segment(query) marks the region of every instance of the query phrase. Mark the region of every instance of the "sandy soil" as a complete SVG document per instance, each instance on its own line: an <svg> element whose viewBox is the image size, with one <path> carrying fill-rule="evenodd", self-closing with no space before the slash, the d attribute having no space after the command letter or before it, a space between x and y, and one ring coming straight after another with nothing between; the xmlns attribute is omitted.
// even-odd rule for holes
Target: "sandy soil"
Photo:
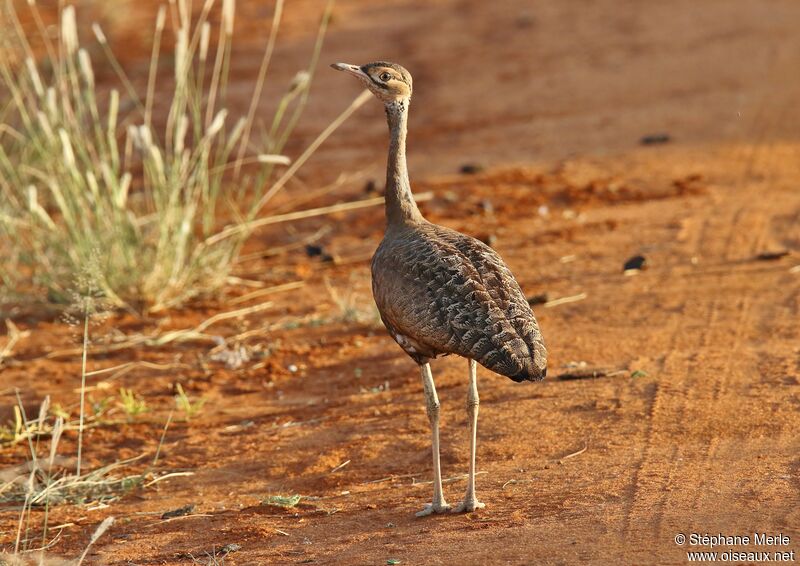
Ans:
<svg viewBox="0 0 800 566"><path fill-rule="evenodd" d="M385 564L392 558L404 564L683 564L686 550L708 550L674 543L677 533L784 533L790 545L748 549L800 551L800 339L800 191L800 152L799 3L738 0L656 3L609 0L552 3L520 1L352 1L338 2L322 61L398 60L414 73L415 93L410 124L410 162L416 192L434 191L422 211L432 220L492 241L528 293L555 299L585 294L584 300L535 309L550 352L550 377L541 384L518 384L480 369L478 492L487 509L468 515L414 518L430 495L429 432L417 370L375 321L369 291L368 258L381 237L384 217L378 208L274 227L254 237L252 251L290 244L324 230L317 243L337 260L325 263L297 248L243 264L236 275L272 285L302 280L303 287L271 295L272 307L258 315L213 326L220 336L271 325L246 344L262 355L235 371L207 358L212 345L195 342L92 356L91 371L135 360L178 365L166 372L141 367L109 381L105 374L91 380L97 400L127 386L144 396L154 411L133 423L97 427L87 432L88 459L94 466L156 450L177 380L193 395L210 399L199 417L169 426L158 469L195 472L128 495L104 510L65 506L51 510L51 525L68 524L52 551L65 556L78 555L98 523L111 514L118 520L86 559L91 564L189 564L232 542L242 548L224 558L226 564ZM77 330L37 313L12 312L19 327L33 331L0 374L3 420L10 419L16 386L31 413L46 393L65 405L75 402L80 368L78 355L42 357L77 345ZM346 170L382 179L385 126L379 104L370 103L332 137L303 174L307 187L321 186ZM453 503L461 498L468 457L465 360L444 358L433 367L443 407L442 456L446 497ZM253 288L232 286L223 298L151 320L113 318L92 329L98 343L114 329L129 333L190 327L216 313L264 301L231 302ZM321 4L306 1L287 7L287 31L275 64L276 76L288 79L308 56ZM357 84L322 68L300 134L312 137L358 93ZM252 4L235 86L246 100L270 9ZM625 372L594 379L562 380L557 377L578 363ZM306 495L297 507L285 510L260 504L267 495ZM14 541L17 512L9 508L0 515L0 543ZM21 444L0 451L2 468L21 464L26 449ZM646 255L649 268L632 277L621 273L626 259ZM365 197L363 183L309 204ZM165 521L159 515L189 503L197 504L194 515ZM665 133L672 139L664 145L642 146L642 136ZM765 262L758 253L788 249L790 255ZM457 174L466 162L486 168L476 175ZM74 453L75 437L63 440L63 454Z"/></svg>

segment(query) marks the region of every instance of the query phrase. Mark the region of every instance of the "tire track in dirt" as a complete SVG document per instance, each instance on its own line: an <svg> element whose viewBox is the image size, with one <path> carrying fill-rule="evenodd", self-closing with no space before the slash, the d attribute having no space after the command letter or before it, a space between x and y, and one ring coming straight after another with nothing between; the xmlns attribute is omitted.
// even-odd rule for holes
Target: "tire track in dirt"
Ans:
<svg viewBox="0 0 800 566"><path fill-rule="evenodd" d="M702 462L697 465L703 469L703 474L696 474L698 482L691 484L685 481L685 485L692 485L694 489L681 491L680 496L688 502L694 500L693 510L699 514L704 503L703 498L699 496L706 492L710 480L718 476L712 475L712 470L719 461L721 444L719 437L715 436L710 439ZM736 331L730 352L738 352L745 336L744 330L750 327L751 308L753 302L748 295L740 299L737 305L739 313L735 327ZM713 383L712 396L713 403L718 405L723 397L732 387L733 365L736 358L729 354L726 359L723 371L715 372L716 378ZM759 210L757 214L750 213L759 229L753 231L757 236L751 239L750 255L763 239L768 224L764 220L764 216ZM736 248L733 243L735 239L735 226L744 224L741 217L746 214L744 209L739 209L732 227L727 244L725 259L729 261L737 259L731 256L735 253ZM718 313L722 300L718 294L715 300L715 312ZM716 278L719 285L723 284L724 276L720 275ZM659 535L664 535L663 531L659 531ZM707 338L711 333L706 333ZM707 342L704 346L708 348Z"/></svg>
<svg viewBox="0 0 800 566"><path fill-rule="evenodd" d="M707 440L706 446L698 452L688 440L664 450L659 439L664 435L669 436L671 423L684 423L689 416L701 432L708 427L709 416L714 414L713 406L732 388L734 357L727 356L719 371L709 371L715 364L698 356L699 352L713 351L713 347L719 340L717 328L731 310L729 297L720 291L724 284L724 275L720 274L713 288L718 290L711 301L706 303L702 313L691 315L692 305L673 316L668 352L663 363L664 376L671 374L672 380L657 383L650 411L645 450L633 479L632 499L626 515L625 534L629 539L636 529L645 529L660 541L665 529L664 521L666 509L686 507L675 504L677 499L697 502L707 482L678 481L685 473L697 478L693 470L704 469L706 478L718 453L719 443L716 437ZM719 253L712 255L731 261L739 254L739 236L745 234L750 251L762 241L768 225L761 210L753 211L736 202L732 213L717 215L712 228L707 220L702 224L694 243L695 256L702 250L708 254L707 242L720 242ZM733 304L738 313L736 324L737 331L729 345L730 351L735 352L739 350L749 325L752 302L747 296ZM711 405L704 415L687 415L690 398L693 406L699 396L708 397ZM683 321L704 320L700 335L684 331ZM727 226L726 238L711 238L710 234ZM678 363L677 371L669 372L673 361ZM738 228L756 225L756 230ZM740 380L745 372L737 372ZM693 484L695 489L686 490ZM689 344L681 344L688 339Z"/></svg>
<svg viewBox="0 0 800 566"><path fill-rule="evenodd" d="M713 398L715 405L733 407L740 403L740 392L746 391L751 380L759 378L757 359L741 360L738 354L746 339L758 339L758 334L768 327L775 313L766 307L776 299L775 293L756 293L748 288L748 294L740 297L736 305L739 313L730 352L724 364L724 369L715 383ZM710 441L702 470L691 493L684 493L685 508L691 508L694 516L702 516L709 502L702 495L710 492L713 480L726 472L730 472L729 463L741 456L741 435L735 443L725 442L716 436ZM749 246L739 246L735 238L736 232L732 232L725 258L730 261L740 260L744 257L753 257L766 247L770 229L781 207L771 200L768 206L750 204L744 214L753 221L746 224L753 228L744 239ZM749 371L734 371L736 364L743 361ZM743 440L750 440L753 436L752 430L747 432ZM732 502L739 485L735 485L730 495ZM758 320L754 320L754 313L759 313Z"/></svg>
<svg viewBox="0 0 800 566"><path fill-rule="evenodd" d="M695 436L666 454L659 454L655 444L662 428L656 420L649 426L648 449L641 464L647 475L659 474L659 481L654 484L634 483L635 500L628 515L626 536L635 525L651 522L651 533L664 542L679 532L688 532L690 528L709 529L712 522L729 527L741 526L746 519L739 506L728 504L739 500L742 489L772 492L783 488L744 479L733 484L721 480L732 475L753 480L761 477L753 463L764 449L791 454L791 446L763 442L763 428L772 425L768 417L751 417L745 426L737 416L742 408L765 400L755 401L746 397L753 380L759 378L755 354L743 358L746 342L762 338L763 330L786 322L772 319L776 312L765 307L780 301L785 291L778 285L767 282L761 277L782 277L777 270L735 282L733 289L727 275L721 272L708 290L715 293L707 313L707 326L700 334L702 351L709 353L708 359L688 359L685 367L689 375L700 375L700 380L687 381L673 398L665 398L662 387L651 414L654 419L668 417L679 423L686 416L687 398L691 394L694 406L703 406L703 401L708 400L702 412L690 416L697 422L688 430ZM730 264L751 258L766 246L772 221L783 208L781 203L773 200L754 203L743 194L738 199L739 207L731 217L723 258ZM791 506L777 506L770 514L778 516L784 525L790 524ZM769 392L771 403L781 403L783 392L778 390ZM720 215L715 224L727 223L728 215ZM782 461L773 466L786 474ZM781 493L782 498L790 502L789 494ZM663 411L671 402L673 412ZM706 443L704 452L696 446ZM696 525L686 524L693 520L698 521ZM771 470L769 463L761 469ZM671 467L663 464L672 460Z"/></svg>
<svg viewBox="0 0 800 566"><path fill-rule="evenodd" d="M639 525L644 516L653 512L653 502L642 499L641 494L648 490L649 482L644 479L663 477L661 492L670 483L670 475L658 474L654 462L657 449L654 443L655 438L659 432L656 428L656 422L661 419L665 396L678 394L684 400L688 392L684 386L679 391L665 392L665 388L675 385L657 380L648 412L646 436L642 457L637 464L632 480L632 487L629 504L625 512L625 520L624 533L626 538L632 538L634 525ZM661 365L662 373L666 373L673 363L684 364L684 356L679 354L684 351L679 345L685 334L684 322L687 318L686 313L686 300L682 309L671 316L669 325L671 329L665 358ZM690 230L690 240L693 258L699 254L708 238L709 220L703 218L697 230ZM654 514L660 518L663 514L663 498ZM675 447L671 450L669 461L675 461L679 449ZM713 309L704 315L707 320L713 316ZM674 267L666 277L675 277ZM690 226L695 226L694 217L690 221ZM709 328L708 320L704 327ZM685 407L685 401L681 404Z"/></svg>

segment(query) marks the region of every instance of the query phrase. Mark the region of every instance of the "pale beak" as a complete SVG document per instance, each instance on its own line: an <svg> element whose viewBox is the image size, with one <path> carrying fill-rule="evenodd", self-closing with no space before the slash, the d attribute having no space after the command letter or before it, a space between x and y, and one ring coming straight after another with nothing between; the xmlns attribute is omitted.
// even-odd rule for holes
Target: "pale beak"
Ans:
<svg viewBox="0 0 800 566"><path fill-rule="evenodd" d="M330 66L337 70L347 72L362 79L368 79L368 75L358 66L344 63L335 63Z"/></svg>

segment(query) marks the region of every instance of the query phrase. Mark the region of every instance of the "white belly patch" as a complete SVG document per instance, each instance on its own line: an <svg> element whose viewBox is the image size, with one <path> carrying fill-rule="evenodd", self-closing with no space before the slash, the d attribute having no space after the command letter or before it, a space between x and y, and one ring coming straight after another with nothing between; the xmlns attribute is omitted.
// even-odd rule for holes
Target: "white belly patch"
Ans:
<svg viewBox="0 0 800 566"><path fill-rule="evenodd" d="M401 334L397 333L391 333L393 339L406 351L413 354L419 353L415 346L409 338Z"/></svg>

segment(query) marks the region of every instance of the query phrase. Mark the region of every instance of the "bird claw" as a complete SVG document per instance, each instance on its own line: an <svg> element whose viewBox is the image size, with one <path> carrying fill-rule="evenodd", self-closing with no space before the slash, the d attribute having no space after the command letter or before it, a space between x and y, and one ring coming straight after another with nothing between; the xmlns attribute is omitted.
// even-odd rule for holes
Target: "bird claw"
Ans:
<svg viewBox="0 0 800 566"><path fill-rule="evenodd" d="M451 510L451 506L444 502L438 503L432 503L426 504L423 510L416 513L415 514L416 517L422 517L430 515L434 513L444 513Z"/></svg>
<svg viewBox="0 0 800 566"><path fill-rule="evenodd" d="M466 499L450 510L453 513L472 512L478 509L485 508L485 504L479 501L473 496L472 498Z"/></svg>

